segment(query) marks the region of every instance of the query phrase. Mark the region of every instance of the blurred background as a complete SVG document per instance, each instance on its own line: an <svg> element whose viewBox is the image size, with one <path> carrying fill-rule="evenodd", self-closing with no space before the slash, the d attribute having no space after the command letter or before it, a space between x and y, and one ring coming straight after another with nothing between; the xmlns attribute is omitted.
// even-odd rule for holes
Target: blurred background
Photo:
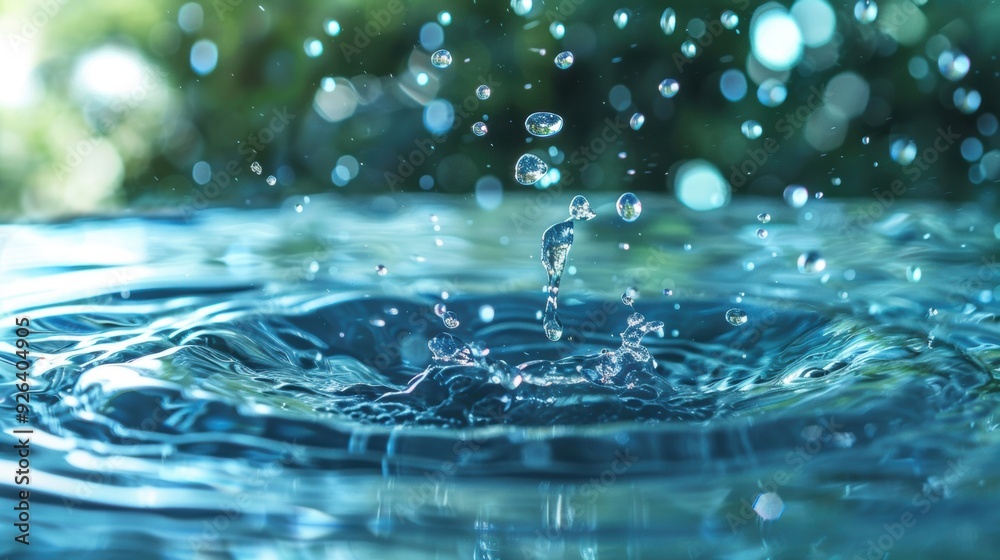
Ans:
<svg viewBox="0 0 1000 560"><path fill-rule="evenodd" d="M719 207L742 195L782 196L790 185L804 185L812 196L955 199L995 204L1000 162L996 116L1000 10L994 2L800 0L793 2L708 1L607 3L594 0L462 2L390 0L284 1L237 0L161 1L8 0L0 4L0 193L3 218L81 215L119 211L187 213L211 206L266 207L295 194L329 192L364 195L427 190L475 197L487 209L506 193L555 190L668 193L696 211ZM525 132L525 117L537 111L557 113L565 122L559 134L538 139ZM537 154L548 166L547 174L530 186L514 181L514 164L523 153ZM432 64L432 52L449 50L450 65ZM486 100L476 90L484 84L491 90Z"/></svg>

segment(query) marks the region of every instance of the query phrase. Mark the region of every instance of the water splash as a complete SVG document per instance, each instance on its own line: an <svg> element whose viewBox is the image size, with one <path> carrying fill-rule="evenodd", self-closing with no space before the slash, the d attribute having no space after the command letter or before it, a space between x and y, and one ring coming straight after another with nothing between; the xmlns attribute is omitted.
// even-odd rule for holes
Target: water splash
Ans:
<svg viewBox="0 0 1000 560"><path fill-rule="evenodd" d="M543 317L543 326L546 336L553 341L557 341L561 338L563 331L563 326L558 317L557 311L559 287L562 275L568 255L574 239L574 224L571 218L569 220L552 225L542 234L541 259L548 276L546 305Z"/></svg>
<svg viewBox="0 0 1000 560"><path fill-rule="evenodd" d="M652 362L652 357L648 350L641 343L643 337L647 334L663 329L665 325L659 321L647 321L644 316L639 313L632 313L627 320L628 325L624 331L620 333L622 344L615 352L607 351L602 353L595 368L600 377L599 382L609 385L623 371L623 366L630 361L641 364Z"/></svg>

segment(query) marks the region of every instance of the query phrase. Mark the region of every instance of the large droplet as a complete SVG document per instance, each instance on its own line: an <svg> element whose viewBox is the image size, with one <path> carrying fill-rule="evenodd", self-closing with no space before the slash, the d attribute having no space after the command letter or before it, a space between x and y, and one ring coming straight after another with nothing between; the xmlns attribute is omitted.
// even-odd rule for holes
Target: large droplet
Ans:
<svg viewBox="0 0 1000 560"><path fill-rule="evenodd" d="M797 261L797 266L800 273L807 274L812 274L824 271L827 264L824 258L816 251L808 251L800 255Z"/></svg>
<svg viewBox="0 0 1000 560"><path fill-rule="evenodd" d="M741 131L746 138L751 139L758 139L762 134L762 127L759 122L752 120L747 120L741 124Z"/></svg>
<svg viewBox="0 0 1000 560"><path fill-rule="evenodd" d="M447 68L452 62L452 55L448 50L442 49L434 52L431 56L431 61L432 65L438 68Z"/></svg>
<svg viewBox="0 0 1000 560"><path fill-rule="evenodd" d="M484 84L477 87L476 93L477 97L482 100L485 100L489 98L491 94L491 88L487 85Z"/></svg>
<svg viewBox="0 0 1000 560"><path fill-rule="evenodd" d="M477 136L484 136L488 131L486 124L480 121L473 124L471 128L472 132Z"/></svg>
<svg viewBox="0 0 1000 560"><path fill-rule="evenodd" d="M442 321L445 327L452 329L457 328L460 324L457 314L451 311L446 311L442 316Z"/></svg>
<svg viewBox="0 0 1000 560"><path fill-rule="evenodd" d="M643 125L645 121L645 116L641 113L636 113L631 116L630 122L630 127L634 130L638 131Z"/></svg>
<svg viewBox="0 0 1000 560"><path fill-rule="evenodd" d="M938 64L939 70L944 77L951 81L956 81L966 76L970 69L971 65L969 58L960 51L953 49L949 49L942 52L938 58Z"/></svg>
<svg viewBox="0 0 1000 560"><path fill-rule="evenodd" d="M673 98L679 91L680 85L678 81L674 79L668 78L660 82L658 88L661 95L666 98Z"/></svg>
<svg viewBox="0 0 1000 560"><path fill-rule="evenodd" d="M751 507L759 516L763 521L773 521L779 518L783 512L784 506L783 501L777 493L774 492L760 493L755 499Z"/></svg>
<svg viewBox="0 0 1000 560"><path fill-rule="evenodd" d="M580 220L587 221L597 216L596 213L593 211L589 202L583 195L576 195L572 200L569 207L570 218L573 220Z"/></svg>
<svg viewBox="0 0 1000 560"><path fill-rule="evenodd" d="M544 137L551 136L561 131L563 124L563 119L559 115L549 112L536 112L528 116L525 122L525 128L531 134L538 137Z"/></svg>
<svg viewBox="0 0 1000 560"><path fill-rule="evenodd" d="M515 165L515 179L520 183L524 185L531 185L539 181L548 171L548 166L539 158L532 154L523 154L517 161Z"/></svg>
<svg viewBox="0 0 1000 560"><path fill-rule="evenodd" d="M573 65L574 61L574 56L572 52L568 51L564 51L557 54L554 60L555 65L560 69L567 69Z"/></svg>
<svg viewBox="0 0 1000 560"><path fill-rule="evenodd" d="M911 138L901 138L892 142L890 146L890 155L892 159L901 165L906 166L913 162L917 155L918 149L916 144Z"/></svg>
<svg viewBox="0 0 1000 560"><path fill-rule="evenodd" d="M730 324L734 326L739 326L745 324L748 319L747 313L741 309L737 308L732 308L727 311L725 317Z"/></svg>
<svg viewBox="0 0 1000 560"><path fill-rule="evenodd" d="M857 21L864 24L872 23L876 19L878 11L878 6L874 0L858 0L854 8L854 15Z"/></svg>
<svg viewBox="0 0 1000 560"><path fill-rule="evenodd" d="M559 287L566 261L574 239L574 222L565 220L550 227L543 233L541 249L541 260L548 276L547 297L543 320L543 328L546 335L551 341L557 341L562 337L563 327L558 317L557 311Z"/></svg>
<svg viewBox="0 0 1000 560"><path fill-rule="evenodd" d="M616 208L619 215L625 222L634 222L640 215L642 210L642 206L641 202L636 195L630 192L626 192L620 196L616 204Z"/></svg>
<svg viewBox="0 0 1000 560"><path fill-rule="evenodd" d="M625 9L619 9L614 12L613 16L613 20L616 26L620 29L624 29L627 25L629 20L630 14L629 10Z"/></svg>
<svg viewBox="0 0 1000 560"><path fill-rule="evenodd" d="M739 23L739 16L734 12L730 10L725 10L720 17L720 21L725 28L730 30L735 28Z"/></svg>
<svg viewBox="0 0 1000 560"><path fill-rule="evenodd" d="M666 8L663 12L660 19L660 26L665 35L669 35L673 34L676 28L676 11L672 8Z"/></svg>

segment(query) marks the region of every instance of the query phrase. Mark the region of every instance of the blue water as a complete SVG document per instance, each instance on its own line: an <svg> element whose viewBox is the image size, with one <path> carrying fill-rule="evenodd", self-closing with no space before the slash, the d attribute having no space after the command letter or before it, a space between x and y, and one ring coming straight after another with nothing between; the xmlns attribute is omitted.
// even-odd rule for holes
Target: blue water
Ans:
<svg viewBox="0 0 1000 560"><path fill-rule="evenodd" d="M546 274L539 259L541 231L565 218L570 193L510 197L492 213L446 198L292 199L279 209L207 211L194 217L123 217L0 227L3 300L0 417L9 444L14 427L14 316L31 320L31 547L4 539L0 552L18 557L139 558L876 558L990 558L999 545L997 396L1000 340L994 291L1000 281L993 218L972 208L897 203L889 208L814 200L799 210L773 200L745 200L704 215L647 194L640 219L626 224L614 211L614 197L590 197L598 218L578 223L559 293L562 340L550 342L542 329ZM625 359L616 376L602 376L601 363L618 348L633 311L665 326L641 339L652 360ZM825 259L825 270L803 274L795 263L808 250ZM779 518L753 510L761 493L782 499ZM461 323L449 330L434 309L442 303ZM733 307L745 311L748 322L734 327L725 316ZM5 443L0 469L13 474L15 456ZM0 479L6 499L20 489L6 473ZM427 343L435 340L452 358L435 359ZM620 298L632 286L638 294L632 310ZM12 536L10 508L1 518Z"/></svg>

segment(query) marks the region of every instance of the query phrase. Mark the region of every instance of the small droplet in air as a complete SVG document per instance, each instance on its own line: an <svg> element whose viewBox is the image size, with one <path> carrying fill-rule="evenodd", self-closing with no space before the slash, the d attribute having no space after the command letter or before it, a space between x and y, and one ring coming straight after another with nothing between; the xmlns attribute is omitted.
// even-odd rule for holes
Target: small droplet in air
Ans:
<svg viewBox="0 0 1000 560"><path fill-rule="evenodd" d="M384 276L388 273L388 269L384 265L380 264L375 267L375 270L378 276Z"/></svg>
<svg viewBox="0 0 1000 560"><path fill-rule="evenodd" d="M615 24L618 29L623 29L627 26L629 19L630 14L629 10L625 9L619 9L614 12L613 16L613 20Z"/></svg>
<svg viewBox="0 0 1000 560"><path fill-rule="evenodd" d="M967 75L970 69L971 65L969 58L961 52L955 49L949 49L942 52L938 58L938 66L939 70L944 77L951 81L956 81L961 79Z"/></svg>
<svg viewBox="0 0 1000 560"><path fill-rule="evenodd" d="M762 520L767 521L772 521L778 519L783 512L784 506L783 501L777 493L771 492L759 494L755 499L752 505L752 509L757 513Z"/></svg>
<svg viewBox="0 0 1000 560"><path fill-rule="evenodd" d="M558 40L563 38L565 34L565 25L561 22L557 21L553 21L549 27L549 31L553 38Z"/></svg>
<svg viewBox="0 0 1000 560"><path fill-rule="evenodd" d="M643 113L636 113L631 116L630 122L630 127L634 130L638 131L643 125L645 120Z"/></svg>
<svg viewBox="0 0 1000 560"><path fill-rule="evenodd" d="M546 137L551 136L561 131L563 124L563 120L559 115L548 112L536 112L528 116L525 122L525 128L531 134L538 137Z"/></svg>
<svg viewBox="0 0 1000 560"><path fill-rule="evenodd" d="M433 309L435 316L442 317L447 310L446 305L442 303L436 303Z"/></svg>
<svg viewBox="0 0 1000 560"><path fill-rule="evenodd" d="M672 8L666 8L663 12L660 19L660 26L665 35L669 35L673 34L676 28L676 11Z"/></svg>
<svg viewBox="0 0 1000 560"><path fill-rule="evenodd" d="M734 326L739 326L745 324L748 319L747 313L741 309L737 308L731 308L726 312L725 317L728 323Z"/></svg>
<svg viewBox="0 0 1000 560"><path fill-rule="evenodd" d="M477 87L476 93L477 97L482 100L485 100L489 98L491 94L491 88L487 85L484 84Z"/></svg>
<svg viewBox="0 0 1000 560"><path fill-rule="evenodd" d="M492 322L495 316L495 309L490 305L486 304L479 307L479 316L480 320L486 323Z"/></svg>
<svg viewBox="0 0 1000 560"><path fill-rule="evenodd" d="M488 131L486 124L482 122L475 122L471 127L473 134L477 136L484 136Z"/></svg>
<svg viewBox="0 0 1000 560"><path fill-rule="evenodd" d="M768 231L764 228L760 228L756 230L756 234L757 238L762 239L766 239L768 235Z"/></svg>
<svg viewBox="0 0 1000 560"><path fill-rule="evenodd" d="M876 19L878 11L878 6L874 0L858 0L854 8L854 15L857 21L864 24L872 23Z"/></svg>
<svg viewBox="0 0 1000 560"><path fill-rule="evenodd" d="M771 217L768 213L764 212L758 214L757 218L761 223L766 224L770 222L771 218Z"/></svg>
<svg viewBox="0 0 1000 560"><path fill-rule="evenodd" d="M784 191L783 195L787 203L794 208L800 208L805 205L808 199L808 191L805 187L798 185L789 185Z"/></svg>
<svg viewBox="0 0 1000 560"><path fill-rule="evenodd" d="M554 59L554 62L557 68L564 70L570 68L574 62L574 56L572 52L568 51L564 51L556 55Z"/></svg>
<svg viewBox="0 0 1000 560"><path fill-rule="evenodd" d="M862 144L865 145L869 145L870 143L870 136L865 136L863 137L862 138Z"/></svg>
<svg viewBox="0 0 1000 560"><path fill-rule="evenodd" d="M531 11L533 4L533 0L511 0L510 5L516 15L521 16L525 16Z"/></svg>
<svg viewBox="0 0 1000 560"><path fill-rule="evenodd" d="M760 123L754 120L747 120L741 124L741 131L744 136L749 139L756 139L760 137L763 131Z"/></svg>
<svg viewBox="0 0 1000 560"><path fill-rule="evenodd" d="M460 324L458 317L455 313L450 311L446 311L441 317L444 325L448 328L451 329L457 328Z"/></svg>
<svg viewBox="0 0 1000 560"><path fill-rule="evenodd" d="M668 297L672 297L674 295L674 291L673 290L668 288L664 288L662 291L663 295Z"/></svg>
<svg viewBox="0 0 1000 560"><path fill-rule="evenodd" d="M674 79L668 78L661 81L658 87L660 94L665 98L673 98L679 91L680 86L678 81Z"/></svg>
<svg viewBox="0 0 1000 560"><path fill-rule="evenodd" d="M616 204L616 208L619 215L625 222L633 222L640 217L642 209L642 205L637 196L630 192L626 192L620 196Z"/></svg>
<svg viewBox="0 0 1000 560"><path fill-rule="evenodd" d="M266 179L266 183L270 186L274 186L276 184L277 180L275 176L273 175L269 175Z"/></svg>
<svg viewBox="0 0 1000 560"><path fill-rule="evenodd" d="M622 303L627 306L632 307L638 295L638 290L634 287L628 287L622 295L621 298Z"/></svg>
<svg viewBox="0 0 1000 560"><path fill-rule="evenodd" d="M800 255L797 261L797 266L800 273L807 274L812 274L821 272L825 269L827 264L824 258L816 251L808 251Z"/></svg>
<svg viewBox="0 0 1000 560"><path fill-rule="evenodd" d="M914 266L908 266L906 273L907 280L912 283L916 283L920 281L922 277L922 272L920 267Z"/></svg>
<svg viewBox="0 0 1000 560"><path fill-rule="evenodd" d="M259 162L254 161L251 165L251 169L255 174L260 175L262 172L262 167Z"/></svg>
<svg viewBox="0 0 1000 560"><path fill-rule="evenodd" d="M574 220L582 220L587 221L595 217L597 214L593 211L589 202L583 195L576 195L572 200L569 207L570 218Z"/></svg>
<svg viewBox="0 0 1000 560"><path fill-rule="evenodd" d="M539 181L548 171L548 166L539 158L532 154L523 154L517 161L515 165L515 179L520 183L524 185L531 185Z"/></svg>
<svg viewBox="0 0 1000 560"><path fill-rule="evenodd" d="M695 58L698 54L698 47L693 41L687 40L682 43L681 47L681 51L684 56L688 58Z"/></svg>
<svg viewBox="0 0 1000 560"><path fill-rule="evenodd" d="M296 204L295 207L295 211L298 213L302 213L304 208L302 204Z"/></svg>
<svg viewBox="0 0 1000 560"><path fill-rule="evenodd" d="M720 17L720 21L725 28L730 30L735 28L739 23L739 16L734 12L730 10L725 10Z"/></svg>
<svg viewBox="0 0 1000 560"><path fill-rule="evenodd" d="M440 49L431 54L431 61L432 65L438 68L447 68L452 62L452 55L448 50Z"/></svg>

